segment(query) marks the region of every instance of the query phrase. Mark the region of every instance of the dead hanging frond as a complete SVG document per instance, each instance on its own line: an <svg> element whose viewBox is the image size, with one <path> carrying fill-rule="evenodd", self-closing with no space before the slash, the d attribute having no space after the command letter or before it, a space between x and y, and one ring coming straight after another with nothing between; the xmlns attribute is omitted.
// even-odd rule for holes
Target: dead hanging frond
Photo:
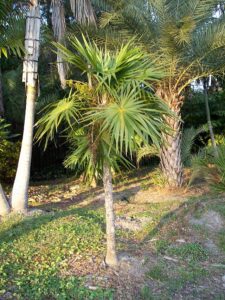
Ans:
<svg viewBox="0 0 225 300"><path fill-rule="evenodd" d="M96 18L95 13L90 0L70 0L71 9L75 18L77 22L78 23L82 25L92 25L96 26Z"/></svg>
<svg viewBox="0 0 225 300"><path fill-rule="evenodd" d="M52 10L52 23L54 35L56 39L58 42L62 42L64 39L66 31L65 13L63 1L61 0L52 0L51 6Z"/></svg>
<svg viewBox="0 0 225 300"><path fill-rule="evenodd" d="M52 12L52 23L54 35L57 42L64 43L65 36L66 32L65 11L63 1L61 0L52 0L51 4ZM68 69L68 65L64 62L62 58L61 57L60 52L58 49L57 56L57 67L60 80L63 90L66 86L66 80Z"/></svg>

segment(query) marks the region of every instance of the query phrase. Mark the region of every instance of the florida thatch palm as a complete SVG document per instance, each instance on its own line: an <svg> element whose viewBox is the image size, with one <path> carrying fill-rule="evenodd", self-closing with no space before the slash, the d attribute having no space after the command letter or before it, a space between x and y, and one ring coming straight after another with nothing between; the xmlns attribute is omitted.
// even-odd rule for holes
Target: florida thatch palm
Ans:
<svg viewBox="0 0 225 300"><path fill-rule="evenodd" d="M136 140L137 136L147 143L151 140L154 144L159 145L161 130L166 129L162 120L162 116L169 113L167 107L150 93L145 91L141 86L149 85L149 81L157 81L161 76L161 72L156 69L142 50L129 43L123 46L117 51L112 53L105 47L101 49L95 44L87 41L83 36L82 44L76 37L70 40L72 50L68 50L64 46L57 44L58 48L67 62L73 64L87 75L87 82L70 81L71 92L68 97L47 107L46 113L38 122L37 136L40 139L46 136L47 140L53 138L62 122L67 123L63 133L68 135L68 139L71 144L71 153L64 162L67 167L78 167L83 169L87 179L97 175L103 180L105 195L107 246L106 264L113 266L118 264L115 245L115 229L113 207L113 194L111 170L127 163L124 155L131 154L137 145Z"/></svg>
<svg viewBox="0 0 225 300"><path fill-rule="evenodd" d="M123 29L127 36L137 35L141 36L139 40L145 47L149 54L149 58L165 68L167 71L167 76L155 85L156 94L162 98L169 106L173 112L177 114L178 118L169 119L165 120L174 131L174 135L164 135L165 143L161 150L161 166L171 186L180 186L183 182L180 146L181 142L181 129L180 110L185 99L184 94L185 88L191 84L194 80L223 72L225 68L225 58L224 54L225 46L225 19L224 15L219 16L212 16L219 1L211 0L202 1L196 0L174 0L170 1L166 0L142 0L138 1L130 0L122 0L114 2L105 0L104 2L111 5L111 9L102 16L102 26L107 26L111 24L119 30Z"/></svg>

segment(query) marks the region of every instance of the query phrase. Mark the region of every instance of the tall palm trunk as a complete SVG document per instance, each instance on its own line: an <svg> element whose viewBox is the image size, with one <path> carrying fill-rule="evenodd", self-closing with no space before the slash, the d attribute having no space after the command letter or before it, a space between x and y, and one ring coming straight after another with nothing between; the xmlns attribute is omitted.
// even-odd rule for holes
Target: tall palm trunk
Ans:
<svg viewBox="0 0 225 300"><path fill-rule="evenodd" d="M24 128L21 148L18 166L12 192L12 196L11 201L12 209L16 211L23 211L27 209L28 201L28 188L30 176L31 157L32 153L33 129L34 121L35 103L37 92L38 70L39 47L40 43L40 9L38 4L38 0L32 0L26 23L26 28L25 47L27 51L24 62L23 69L23 82L25 82L26 90L26 107Z"/></svg>
<svg viewBox="0 0 225 300"><path fill-rule="evenodd" d="M33 135L34 115L35 111L36 87L27 86L27 94L26 107L24 128L23 135L21 150L16 175L12 192L12 206L13 210L20 211L26 210L28 203L28 191L30 175L31 158L32 154Z"/></svg>
<svg viewBox="0 0 225 300"><path fill-rule="evenodd" d="M54 35L57 41L57 42L64 43L66 29L65 14L64 5L62 0L52 0L52 6L51 4L52 10L52 23ZM59 77L61 84L61 86L64 90L66 86L66 80L68 67L66 63L67 62L64 62L60 54L60 50L57 50L57 66Z"/></svg>
<svg viewBox="0 0 225 300"><path fill-rule="evenodd" d="M112 177L109 165L105 162L103 169L103 178L105 197L106 222L107 247L106 262L106 264L112 267L116 267L118 265L118 261L116 252L115 233L115 220L113 206L113 192L112 181Z"/></svg>
<svg viewBox="0 0 225 300"><path fill-rule="evenodd" d="M166 118L165 120L171 129L171 133L163 135L163 144L161 148L160 156L160 160L161 168L167 180L169 187L173 188L182 186L183 182L183 168L181 156L181 127L180 112L183 101L183 97L178 95L173 95L167 94L162 91L158 91L157 94L169 105L170 109L174 112L176 117L172 118Z"/></svg>
<svg viewBox="0 0 225 300"><path fill-rule="evenodd" d="M3 94L2 81L2 77L1 66L0 67L0 117L3 117L4 115L4 109Z"/></svg>
<svg viewBox="0 0 225 300"><path fill-rule="evenodd" d="M0 216L2 216L7 215L10 211L10 207L7 200L1 185L0 183Z"/></svg>

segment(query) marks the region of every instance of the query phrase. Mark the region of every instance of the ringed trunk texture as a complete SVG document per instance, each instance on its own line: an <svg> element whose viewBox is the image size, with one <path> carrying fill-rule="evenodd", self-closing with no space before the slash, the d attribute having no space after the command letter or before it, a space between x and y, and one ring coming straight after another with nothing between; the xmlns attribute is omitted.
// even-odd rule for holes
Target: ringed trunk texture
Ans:
<svg viewBox="0 0 225 300"><path fill-rule="evenodd" d="M26 30L25 43L26 53L23 65L23 76L22 81L25 82L26 92L26 105L25 118L22 142L19 160L15 179L12 192L11 203L12 209L19 212L27 209L28 203L28 190L30 175L30 171L32 151L33 131L35 107L35 101L37 96L38 84L38 61L39 57L40 35L40 28L41 24L40 17L40 8L38 4L38 0L32 0L31 3L26 22Z"/></svg>
<svg viewBox="0 0 225 300"><path fill-rule="evenodd" d="M109 165L105 162L103 169L103 180L105 196L105 200L106 220L106 225L107 245L106 264L111 267L116 267L118 264L118 260L116 252L115 231L115 220L113 206L113 195L112 178L111 171Z"/></svg>
<svg viewBox="0 0 225 300"><path fill-rule="evenodd" d="M34 116L35 110L36 88L31 86L27 86L27 94L26 107L24 128L21 148L18 166L12 192L12 199L11 201L12 209L16 211L23 211L27 209L28 203L28 191L30 175L30 170L32 153L33 135Z"/></svg>
<svg viewBox="0 0 225 300"><path fill-rule="evenodd" d="M169 106L171 110L175 113L176 117L174 118L170 118L166 117L165 120L171 129L171 132L168 134L163 134L163 144L161 148L160 156L160 160L161 168L166 178L169 187L174 188L182 186L184 180L183 177L183 167L181 157L181 125L180 114L181 108L183 101L183 97L178 95L168 95L162 91L157 95L166 102Z"/></svg>
<svg viewBox="0 0 225 300"><path fill-rule="evenodd" d="M9 214L10 210L10 207L6 197L2 188L1 183L0 185L0 216L4 216L8 214Z"/></svg>

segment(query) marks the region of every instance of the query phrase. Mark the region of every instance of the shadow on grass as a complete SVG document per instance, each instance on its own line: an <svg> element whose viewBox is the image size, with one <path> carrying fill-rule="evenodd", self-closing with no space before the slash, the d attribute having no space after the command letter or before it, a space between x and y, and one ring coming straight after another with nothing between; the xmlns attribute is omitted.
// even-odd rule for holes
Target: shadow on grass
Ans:
<svg viewBox="0 0 225 300"><path fill-rule="evenodd" d="M1 232L0 233L0 243L9 243L20 238L33 230L37 229L41 226L45 225L53 221L58 220L60 221L61 218L72 216L85 217L86 219L90 219L97 223L102 225L103 228L104 224L104 221L102 217L87 208L75 208L69 210L59 211L47 213L43 212L43 214L34 216L28 216L18 220L18 222L12 224L10 228ZM13 218L13 215L11 215L7 218Z"/></svg>

